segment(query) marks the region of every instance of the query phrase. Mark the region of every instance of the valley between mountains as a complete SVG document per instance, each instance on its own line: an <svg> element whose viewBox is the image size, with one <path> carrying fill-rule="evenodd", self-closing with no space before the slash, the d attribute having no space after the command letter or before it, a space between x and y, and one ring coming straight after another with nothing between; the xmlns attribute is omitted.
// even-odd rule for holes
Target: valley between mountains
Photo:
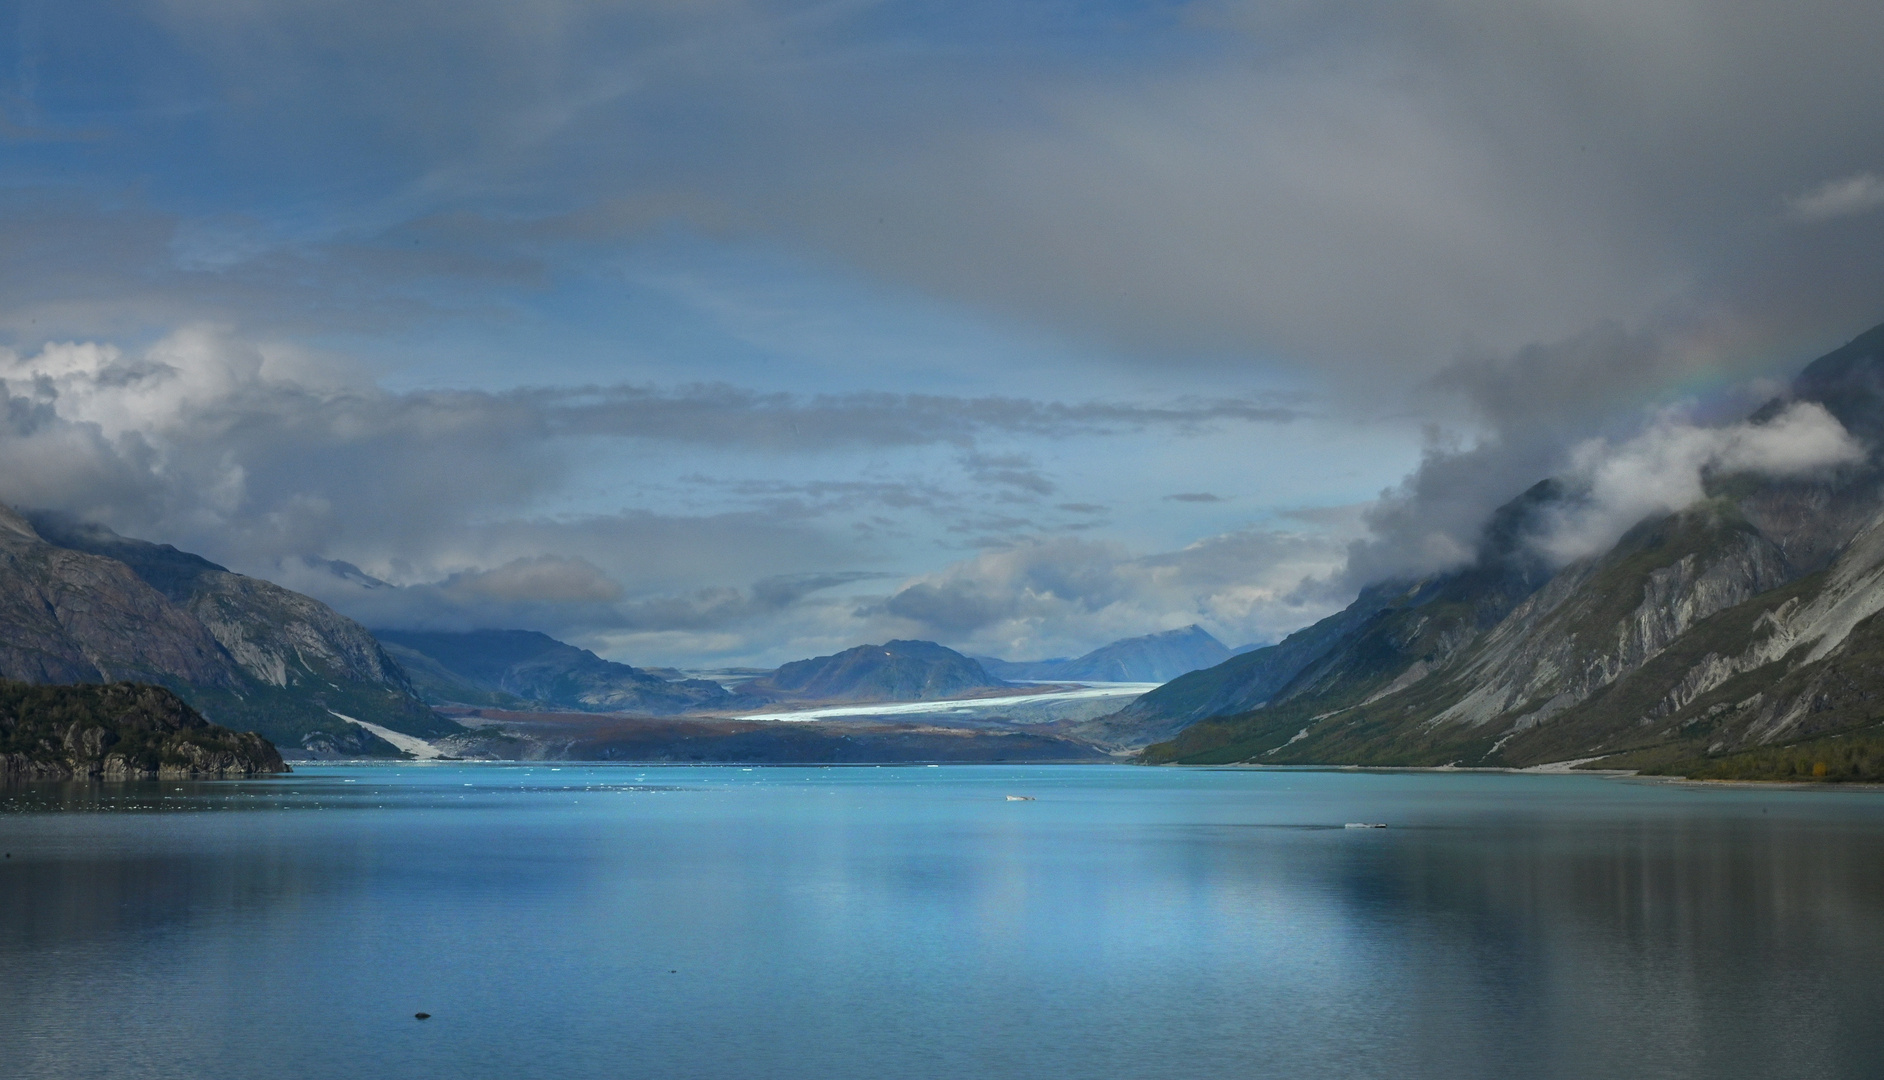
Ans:
<svg viewBox="0 0 1884 1080"><path fill-rule="evenodd" d="M170 692L220 730L257 732L293 758L402 756L399 744L444 756L707 761L1143 761L1148 763L1520 767L1562 762L1707 777L1840 780L1884 777L1884 326L1809 365L1786 392L1747 418L1752 433L1819 410L1864 448L1838 467L1791 475L1713 467L1698 502L1639 521L1606 550L1562 560L1542 539L1590 497L1573 479L1542 477L1493 516L1468 563L1421 579L1373 582L1346 609L1269 646L1230 649L1196 626L1116 642L1081 658L1021 662L965 655L930 641L887 641L761 671L686 672L633 668L530 630L371 630L311 598L190 554L64 517L0 508L0 677L29 685L147 684ZM70 752L71 723L40 740Z"/></svg>

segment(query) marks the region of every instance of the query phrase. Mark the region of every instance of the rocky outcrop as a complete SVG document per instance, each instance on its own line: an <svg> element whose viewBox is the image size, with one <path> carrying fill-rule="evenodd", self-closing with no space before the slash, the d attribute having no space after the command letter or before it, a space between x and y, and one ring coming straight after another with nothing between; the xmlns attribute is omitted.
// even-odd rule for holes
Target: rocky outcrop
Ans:
<svg viewBox="0 0 1884 1080"><path fill-rule="evenodd" d="M156 686L128 683L50 686L0 680L0 775L28 779L100 779L111 780L245 777L289 771L275 747L254 732L235 732L208 722L170 690Z"/></svg>
<svg viewBox="0 0 1884 1080"><path fill-rule="evenodd" d="M1776 546L1750 528L1719 518L1732 508L1708 507L1639 528L1603 559L1572 566L1502 621L1450 676L1461 684L1462 695L1434 721L1493 726L1503 720L1528 728L1583 701L1603 687L1644 665L1700 620L1784 583L1793 575Z"/></svg>
<svg viewBox="0 0 1884 1080"><path fill-rule="evenodd" d="M196 685L233 690L243 682L243 672L207 630L119 561L52 545L43 540L25 518L0 505L0 676L36 682L61 682L175 678Z"/></svg>

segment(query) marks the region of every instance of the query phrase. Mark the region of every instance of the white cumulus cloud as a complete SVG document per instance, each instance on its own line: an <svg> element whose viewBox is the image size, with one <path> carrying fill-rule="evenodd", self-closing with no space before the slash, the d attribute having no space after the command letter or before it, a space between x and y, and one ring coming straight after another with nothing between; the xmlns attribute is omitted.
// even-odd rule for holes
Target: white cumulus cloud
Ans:
<svg viewBox="0 0 1884 1080"><path fill-rule="evenodd" d="M1865 449L1822 405L1796 401L1769 419L1715 427L1699 426L1666 412L1643 431L1619 443L1595 438L1576 447L1569 479L1585 496L1563 511L1539 545L1554 558L1565 561L1606 550L1629 528L1652 514L1673 512L1694 504L1705 497L1705 480L1709 475L1749 472L1777 478L1811 476L1863 459Z"/></svg>

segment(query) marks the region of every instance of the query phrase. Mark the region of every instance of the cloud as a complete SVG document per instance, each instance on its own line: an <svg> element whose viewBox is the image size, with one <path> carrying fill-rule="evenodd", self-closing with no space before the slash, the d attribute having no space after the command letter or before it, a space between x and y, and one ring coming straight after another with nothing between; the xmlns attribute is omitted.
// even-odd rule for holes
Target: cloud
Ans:
<svg viewBox="0 0 1884 1080"><path fill-rule="evenodd" d="M1339 607L1346 599L1323 585L1343 562L1343 538L1326 534L1248 530L1214 536L1172 552L1143 555L1116 544L1072 538L1037 539L999 551L986 552L907 582L882 602L859 613L901 634L935 638L958 648L1015 659L1077 654L1119 638L1200 623L1227 641L1272 640Z"/></svg>
<svg viewBox="0 0 1884 1080"><path fill-rule="evenodd" d="M1745 416L1781 390L1781 384L1755 374L1772 371L1772 354L1733 345L1745 336L1744 328L1728 317L1664 320L1637 329L1608 324L1553 343L1531 345L1507 354L1470 356L1453 362L1429 383L1427 392L1464 401L1468 410L1451 424L1431 423L1420 466L1363 512L1371 535L1354 544L1343 579L1351 589L1388 578L1421 576L1463 565L1477 555L1483 527L1493 511L1542 479L1575 471L1577 447L1620 444L1672 414L1644 402L1677 402L1696 427L1717 427Z"/></svg>
<svg viewBox="0 0 1884 1080"><path fill-rule="evenodd" d="M1816 222L1868 212L1884 206L1884 179L1867 172L1835 180L1788 200L1789 209L1795 218L1808 222Z"/></svg>
<svg viewBox="0 0 1884 1080"><path fill-rule="evenodd" d="M758 622L791 611L807 598L824 591L892 576L875 572L843 572L784 575L759 580L748 589L713 587L676 595L629 597L620 583L596 565L578 557L538 556L511 560L492 569L459 572L437 581L393 586L343 562L305 558L282 560L272 578L325 600L375 628L443 630L543 627L578 641L620 636L714 632L751 633Z"/></svg>
<svg viewBox="0 0 1884 1080"><path fill-rule="evenodd" d="M1107 339L1136 364L1236 367L1257 356L1330 372L1351 394L1385 401L1444 366L1463 343L1501 352L1574 334L1606 318L1638 321L1670 305L1730 305L1827 329L1873 316L1875 301L1832 281L1876 278L1881 256L1856 243L1843 264L1821 258L1835 239L1755 220L1774 192L1806 192L1801 207L1868 176L1852 157L1877 141L1883 73L1869 60L1884 14L1848 0L1805 0L1791 8L1662 0L1627 5L1481 0L1342 0L1318 5L1214 0L1167 8L1080 10L1055 23L993 4L873 17L873 9L783 2L629 5L567 2L426 4L393 17L362 1L271 6L182 1L126 11L78 0L38 17L47 62L33 105L46 126L108 127L116 137L21 163L13 188L146 192L161 217L137 249L165 251L167 275L101 227L5 248L20 270L7 279L58 305L104 282L125 303L170 309L164 323L260 310L277 326L529 311L594 250L629 251L672 229L776 251L1083 340Z"/></svg>
<svg viewBox="0 0 1884 1080"><path fill-rule="evenodd" d="M961 463L966 471L984 484L999 485L1021 495L1044 497L1052 495L1057 489L1057 485L1038 470L1036 461L1030 455L970 453L962 458Z"/></svg>
<svg viewBox="0 0 1884 1080"><path fill-rule="evenodd" d="M1769 419L1715 427L1698 426L1673 413L1662 413L1643 431L1619 443L1595 438L1575 448L1568 476L1573 498L1554 512L1536 543L1559 563L1607 550L1626 530L1649 516L1682 509L1703 499L1707 477L1744 472L1779 478L1819 475L1864 459L1866 450L1821 404L1795 401Z"/></svg>
<svg viewBox="0 0 1884 1080"><path fill-rule="evenodd" d="M625 465L661 446L764 455L936 446L959 448L965 473L980 483L1033 496L1050 494L1055 487L1025 455L980 452L976 441L989 436L1059 438L1288 419L1292 412L1236 399L1146 405L879 393L792 395L711 384L665 388L639 386L388 392L289 347L257 344L215 327L198 325L135 352L102 343L51 344L31 354L0 349L0 384L5 394L0 441L10 467L0 479L0 500L72 512L136 533L205 544L220 557L242 560L312 555L370 561L420 557L424 543L481 520L548 512L595 439L614 443ZM919 485L883 482L796 489L907 508L935 498Z"/></svg>
<svg viewBox="0 0 1884 1080"><path fill-rule="evenodd" d="M1211 493L1203 492L1191 492L1172 494L1164 496L1164 500L1191 503L1218 503L1224 501L1221 497Z"/></svg>
<svg viewBox="0 0 1884 1080"><path fill-rule="evenodd" d="M923 526L960 544L1012 544L1047 529L1088 527L1099 504L1044 505L1059 487L1030 452L979 449L980 443L1103 438L1136 431L1193 432L1224 424L1272 421L1266 407L1232 399L1120 404L894 394L790 395L725 386L528 388L512 391L387 391L313 352L247 340L223 328L197 325L136 350L98 342L51 344L33 352L0 352L0 501L74 514L133 535L172 543L315 595L370 624L437 627L526 626L594 641L681 634L741 656L790 650L790 634L861 635L855 590L886 575L884 538L903 545ZM568 499L593 480L585 468L600 456L631 472L654 460L695 461L708 451L736 475L719 481L695 472L672 472L663 512L635 507L572 513ZM931 448L956 474L888 473L853 479L785 479L752 474L795 459L814 466L911 448Z"/></svg>

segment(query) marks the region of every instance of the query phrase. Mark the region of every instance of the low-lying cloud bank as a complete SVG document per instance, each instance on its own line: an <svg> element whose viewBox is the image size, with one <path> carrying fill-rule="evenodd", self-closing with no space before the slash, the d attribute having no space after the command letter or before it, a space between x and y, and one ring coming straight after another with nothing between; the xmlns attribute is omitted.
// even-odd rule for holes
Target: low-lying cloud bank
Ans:
<svg viewBox="0 0 1884 1080"><path fill-rule="evenodd" d="M772 662L898 637L940 640L965 651L1025 660L1077 654L1114 639L1199 623L1232 645L1270 641L1339 607L1346 599L1328 584L1344 560L1344 534L1317 531L1249 530L1207 538L1177 551L1146 555L1112 543L1050 536L969 557L914 579L863 571L778 576L740 587L723 586L667 595L629 597L592 563L546 556L414 585L390 586L341 563L290 559L273 576L284 584L320 597L371 625L449 629L501 626L541 627L630 658L745 660L762 657Z"/></svg>
<svg viewBox="0 0 1884 1080"><path fill-rule="evenodd" d="M1019 544L1054 521L1082 529L1102 507L1053 504L1056 485L1026 453L999 448L1030 440L1103 438L1152 431L1174 438L1236 424L1288 424L1301 415L1296 406L1243 398L1116 402L902 394L784 395L726 386L537 388L513 391L389 392L317 354L244 340L214 327L191 327L137 351L100 343L51 344L30 352L0 351L0 501L69 514L179 546L319 596L372 625L419 627L531 626L583 640L701 655L791 654L798 639L841 643L928 624L897 612L884 583L895 580L869 536L905 532L917 518L990 544ZM585 459L604 457L624 475L703 449L732 459L818 461L811 480L723 480L675 472L663 512L637 508L571 513L570 492L589 482ZM1105 612L1092 627L1192 622L1194 607L1137 584L1100 603L1090 590L1038 590L1030 618L1041 648L1080 645L1079 634L1048 628L1052 595L1064 614ZM950 474L911 479L819 480L854 456L927 448ZM1217 598L1225 632L1287 619L1241 619L1232 600ZM1152 564L1117 552L1104 561L1152 582ZM992 639L992 624L948 628L962 639Z"/></svg>

